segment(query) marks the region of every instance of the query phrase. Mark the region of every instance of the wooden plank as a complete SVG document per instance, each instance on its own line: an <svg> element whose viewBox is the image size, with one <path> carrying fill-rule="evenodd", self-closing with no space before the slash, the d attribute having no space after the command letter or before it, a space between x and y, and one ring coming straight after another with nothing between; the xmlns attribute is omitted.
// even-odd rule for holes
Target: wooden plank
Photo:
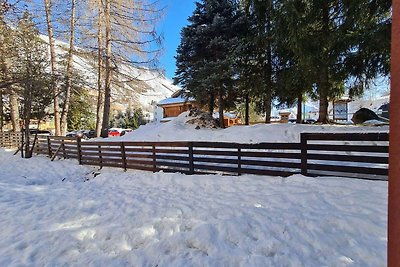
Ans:
<svg viewBox="0 0 400 267"><path fill-rule="evenodd" d="M194 169L206 170L210 170L219 172L223 172L236 173L238 172L238 168L236 167L226 167L218 165L217 166L213 165L196 164L195 162L194 167Z"/></svg>
<svg viewBox="0 0 400 267"><path fill-rule="evenodd" d="M154 167L153 165L154 163L153 161L145 160L132 160L128 158L127 159L127 166L132 165L150 165Z"/></svg>
<svg viewBox="0 0 400 267"><path fill-rule="evenodd" d="M158 154L188 154L188 148L190 151L190 147L183 149L162 149L156 148L155 152Z"/></svg>
<svg viewBox="0 0 400 267"><path fill-rule="evenodd" d="M183 163L171 162L161 161L157 161L157 169L160 166L165 166L176 167L189 169L189 167L190 167L188 163Z"/></svg>
<svg viewBox="0 0 400 267"><path fill-rule="evenodd" d="M388 157L382 157L362 156L341 155L333 154L314 154L312 153L307 155L308 159L318 160L335 161L356 162L367 163L388 164Z"/></svg>
<svg viewBox="0 0 400 267"><path fill-rule="evenodd" d="M357 152L361 152L380 153L388 153L389 149L388 146L363 145L339 145L319 144L308 144L308 151L312 150L325 151L336 151Z"/></svg>
<svg viewBox="0 0 400 267"><path fill-rule="evenodd" d="M235 153L237 148L246 149L300 149L300 144L298 143L266 143L248 144L230 143L202 142L193 142L193 146L195 147L218 148L226 148L235 149Z"/></svg>
<svg viewBox="0 0 400 267"><path fill-rule="evenodd" d="M213 158L205 158L195 157L193 162L203 162L220 164L220 163L224 164L239 165L239 164L243 166L243 165L260 166L270 167L297 168L301 168L301 164L300 163L292 162L277 162L273 161L257 160L246 160L240 159L242 160L235 159Z"/></svg>
<svg viewBox="0 0 400 267"><path fill-rule="evenodd" d="M308 169L307 168L308 147L307 139L308 135L303 133L302 132L300 137L301 139L300 145L301 151L300 155L301 153L300 159L301 157L301 174L306 176L307 174Z"/></svg>
<svg viewBox="0 0 400 267"><path fill-rule="evenodd" d="M123 161L123 165L125 172L127 169L127 160L126 155L124 142L122 142L120 143L121 149L121 156Z"/></svg>
<svg viewBox="0 0 400 267"><path fill-rule="evenodd" d="M193 149L193 145L194 144L190 143L188 148L189 160L189 173L192 174L194 173L194 158Z"/></svg>
<svg viewBox="0 0 400 267"><path fill-rule="evenodd" d="M307 168L311 170L331 171L334 172L344 172L362 174L385 175L388 175L388 169L378 168L365 167L345 166L330 165L314 164L308 164Z"/></svg>
<svg viewBox="0 0 400 267"><path fill-rule="evenodd" d="M153 145L152 148L153 163L153 167L154 171L155 172L157 168L156 155L155 149L155 145Z"/></svg>
<svg viewBox="0 0 400 267"><path fill-rule="evenodd" d="M189 161L189 157L188 156L184 157L185 156L180 156L164 155L158 155L157 153L156 159L159 160L159 159L170 160L184 161L188 162Z"/></svg>
<svg viewBox="0 0 400 267"><path fill-rule="evenodd" d="M128 154L127 152L126 157L129 158L149 158L153 159L153 154Z"/></svg>
<svg viewBox="0 0 400 267"><path fill-rule="evenodd" d="M127 147L125 143L124 142L125 146L125 151L128 152L152 152L152 149L150 148L137 148Z"/></svg>
<svg viewBox="0 0 400 267"><path fill-rule="evenodd" d="M269 176L279 176L286 177L290 176L294 174L298 174L300 173L300 169L299 171L284 171L278 170L262 169L264 170L247 168L242 168L241 172L244 174L262 175Z"/></svg>
<svg viewBox="0 0 400 267"><path fill-rule="evenodd" d="M389 141L389 134L384 132L379 132L381 133L303 133L303 135L305 135L307 140L317 140L338 141Z"/></svg>

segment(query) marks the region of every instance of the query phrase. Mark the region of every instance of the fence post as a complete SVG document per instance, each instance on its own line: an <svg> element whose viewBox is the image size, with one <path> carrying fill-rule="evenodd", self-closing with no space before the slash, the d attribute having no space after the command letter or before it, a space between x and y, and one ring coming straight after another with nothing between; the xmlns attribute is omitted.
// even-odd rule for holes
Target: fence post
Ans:
<svg viewBox="0 0 400 267"><path fill-rule="evenodd" d="M51 142L50 136L47 136L48 151L48 154L51 159L52 155Z"/></svg>
<svg viewBox="0 0 400 267"><path fill-rule="evenodd" d="M194 174L194 165L193 148L193 142L189 142L188 144L189 154L189 172L190 174Z"/></svg>
<svg viewBox="0 0 400 267"><path fill-rule="evenodd" d="M241 148L239 145L238 150L238 175L240 176L242 171L241 170Z"/></svg>
<svg viewBox="0 0 400 267"><path fill-rule="evenodd" d="M25 145L25 141L24 139L25 135L26 134L22 133L21 140L21 158L24 158L24 151Z"/></svg>
<svg viewBox="0 0 400 267"><path fill-rule="evenodd" d="M121 149L121 153L123 154L121 154L123 162L123 167L126 172L127 170L127 162L126 155L125 146L124 142L121 142L120 145Z"/></svg>
<svg viewBox="0 0 400 267"><path fill-rule="evenodd" d="M307 167L307 134L305 133L301 133L301 141L300 145L301 151L301 174L306 176L308 174Z"/></svg>
<svg viewBox="0 0 400 267"><path fill-rule="evenodd" d="M77 137L77 154L79 165L82 165L82 159L81 144L81 138Z"/></svg>
<svg viewBox="0 0 400 267"><path fill-rule="evenodd" d="M61 140L62 144L61 142L62 146L63 154L64 159L66 159L66 155L65 144L65 139L63 139Z"/></svg>
<svg viewBox="0 0 400 267"><path fill-rule="evenodd" d="M101 146L99 143L98 146L99 157L100 163L100 169L102 169L103 165L102 157Z"/></svg>
<svg viewBox="0 0 400 267"><path fill-rule="evenodd" d="M156 158L155 145L152 145L152 149L153 165L153 172L156 172L157 166L156 162Z"/></svg>

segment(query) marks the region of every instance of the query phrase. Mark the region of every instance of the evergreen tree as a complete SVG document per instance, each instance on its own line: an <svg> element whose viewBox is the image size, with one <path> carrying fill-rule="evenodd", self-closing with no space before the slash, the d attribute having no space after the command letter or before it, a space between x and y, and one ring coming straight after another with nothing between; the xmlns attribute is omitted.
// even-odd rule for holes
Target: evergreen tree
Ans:
<svg viewBox="0 0 400 267"><path fill-rule="evenodd" d="M68 131L87 129L95 129L95 114L93 111L93 102L94 102L89 94L88 90L82 89L76 90L76 87L75 90L72 90L70 107L68 111L67 122L68 127Z"/></svg>
<svg viewBox="0 0 400 267"><path fill-rule="evenodd" d="M235 46L238 42L238 36L236 30L239 26L241 22L240 17L240 12L236 1L230 0L204 0L196 3L196 8L193 14L189 19L190 24L181 31L181 43L178 48L176 57L177 63L177 70L174 81L188 91L202 104L207 104L211 114L214 108L215 100L218 99L219 114L221 127L223 127L223 117L224 110L228 105L232 104L237 95L237 90L235 90L235 72L234 65L235 61L234 52Z"/></svg>
<svg viewBox="0 0 400 267"><path fill-rule="evenodd" d="M388 71L390 35L390 1L385 0L377 1L368 1L316 0L312 1L300 0L291 1L287 0L279 3L279 15L286 20L287 28L278 28L287 40L288 49L293 53L293 58L296 63L296 68L301 69L308 83L313 84L320 103L319 122L328 123L328 100L342 94L347 86L351 95L360 94L369 83L379 75L386 75Z"/></svg>
<svg viewBox="0 0 400 267"><path fill-rule="evenodd" d="M30 14L26 11L19 22L15 30L13 37L17 53L12 57L11 74L18 83L18 92L22 101L23 114L25 133L25 157L31 157L32 153L29 146L29 127L30 121L33 117L40 122L46 115L46 109L51 103L52 99L50 87L50 77L46 71L48 67L48 62L47 47L39 37L39 33L33 22Z"/></svg>
<svg viewBox="0 0 400 267"><path fill-rule="evenodd" d="M270 124L270 116L272 108L272 102L275 89L274 84L276 69L274 65L275 52L276 46L274 30L275 18L274 1L270 0L242 0L241 2L243 3L247 12L253 19L253 31L254 31L252 40L253 52L255 56L252 66L252 72L256 79L253 81L255 100L259 111L265 113L265 122Z"/></svg>

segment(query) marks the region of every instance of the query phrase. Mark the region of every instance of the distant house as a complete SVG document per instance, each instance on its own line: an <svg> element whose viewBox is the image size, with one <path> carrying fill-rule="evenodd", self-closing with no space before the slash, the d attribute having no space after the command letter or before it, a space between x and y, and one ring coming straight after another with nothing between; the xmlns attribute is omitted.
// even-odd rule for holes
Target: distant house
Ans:
<svg viewBox="0 0 400 267"><path fill-rule="evenodd" d="M164 99L159 102L158 102L157 106L162 108L163 110L163 119L161 119L161 122L165 122L170 120L175 117L179 116L182 113L189 110L190 108L194 107L198 107L198 105L195 99L191 97L189 97L185 94L184 90L180 90L178 91L177 91L169 98Z"/></svg>

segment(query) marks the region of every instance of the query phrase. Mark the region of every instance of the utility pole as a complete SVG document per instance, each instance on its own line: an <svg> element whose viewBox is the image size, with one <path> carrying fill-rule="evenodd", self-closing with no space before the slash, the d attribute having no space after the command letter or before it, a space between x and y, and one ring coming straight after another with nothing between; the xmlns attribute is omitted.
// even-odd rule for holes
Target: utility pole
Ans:
<svg viewBox="0 0 400 267"><path fill-rule="evenodd" d="M388 213L388 267L396 267L400 266L400 163L399 165L400 157L400 0L392 0L392 24L391 57L391 73L390 108L390 117L389 170L389 180Z"/></svg>

